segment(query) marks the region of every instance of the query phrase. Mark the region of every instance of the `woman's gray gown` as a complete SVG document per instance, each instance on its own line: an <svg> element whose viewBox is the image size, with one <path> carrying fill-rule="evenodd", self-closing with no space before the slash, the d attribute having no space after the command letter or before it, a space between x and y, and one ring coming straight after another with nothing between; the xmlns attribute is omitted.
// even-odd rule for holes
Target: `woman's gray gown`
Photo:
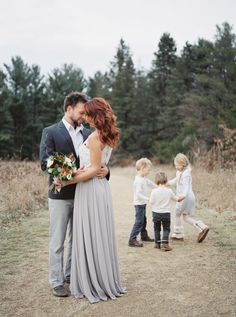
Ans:
<svg viewBox="0 0 236 317"><path fill-rule="evenodd" d="M77 183L74 202L73 225L72 260L71 269L71 294L78 298L86 297L92 304L100 300L115 299L120 296L125 292L121 285L119 271L116 246L115 232L113 210L112 201L109 183L106 178L100 179L96 177L84 182ZM82 144L79 149L80 165L86 168L90 165L90 154L86 144ZM102 164L108 164L112 149L106 145L102 152Z"/></svg>

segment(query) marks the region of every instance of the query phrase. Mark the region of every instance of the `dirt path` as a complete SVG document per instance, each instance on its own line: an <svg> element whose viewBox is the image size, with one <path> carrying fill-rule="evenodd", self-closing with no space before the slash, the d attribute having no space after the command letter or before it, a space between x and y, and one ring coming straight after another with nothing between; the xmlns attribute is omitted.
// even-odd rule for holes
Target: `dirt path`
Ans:
<svg viewBox="0 0 236 317"><path fill-rule="evenodd" d="M47 280L48 270L48 215L47 211L42 212L34 218L26 219L20 226L1 232L1 256L0 261L1 267L0 290L0 316L5 317L15 316L34 317L54 316L61 317L77 316L82 317L92 316L97 317L111 316L118 317L160 316L165 317L173 316L178 317L195 317L236 316L236 297L235 293L236 281L236 269L235 265L236 245L235 214L228 212L220 215L215 212L198 208L197 215L210 225L211 229L208 237L202 244L196 244L196 235L192 228L186 227L186 241L182 243L172 243L173 251L165 253L153 248L153 243L145 243L144 249L128 248L127 241L133 222L132 187L133 169L112 169L111 184L115 208L119 261L123 285L127 287L129 293L115 301L101 302L94 305L89 304L87 300L77 300L71 297L64 299L60 299L52 296ZM150 235L153 235L152 230L151 213L148 209L148 226Z"/></svg>

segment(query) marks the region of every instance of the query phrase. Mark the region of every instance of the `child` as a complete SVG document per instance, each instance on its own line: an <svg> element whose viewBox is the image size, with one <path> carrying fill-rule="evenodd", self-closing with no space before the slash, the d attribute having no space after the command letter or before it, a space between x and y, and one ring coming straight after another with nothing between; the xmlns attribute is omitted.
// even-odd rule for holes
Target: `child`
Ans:
<svg viewBox="0 0 236 317"><path fill-rule="evenodd" d="M146 158L141 158L136 162L136 166L137 174L134 181L134 196L135 218L135 222L132 229L129 239L128 245L131 247L143 247L143 243L140 243L137 239L138 234L141 233L141 239L144 241L155 241L149 237L146 228L146 205L148 201L148 189L156 187L155 183L154 183L146 177L149 173L152 165L151 161Z"/></svg>
<svg viewBox="0 0 236 317"><path fill-rule="evenodd" d="M176 176L177 177L167 182L170 185L177 185L177 194L186 197L183 201L176 204L175 215L175 219L174 232L172 236L172 240L177 240L184 241L184 232L183 227L181 221L181 215L186 223L190 224L196 228L199 232L197 239L199 243L203 241L207 235L209 231L209 229L202 221L198 221L193 218L192 217L195 207L195 198L194 194L192 190L192 184L191 167L188 159L183 153L178 153L174 160L175 167L177 171Z"/></svg>
<svg viewBox="0 0 236 317"><path fill-rule="evenodd" d="M181 201L184 197L178 197L174 194L172 190L166 187L167 183L167 177L165 173L161 172L156 174L155 181L158 187L152 190L151 195L149 201L152 207L153 220L154 224L155 247L159 249L162 247L163 251L170 251L173 249L169 245L170 221L171 223L171 203L174 199L174 201ZM161 229L161 225L163 229L162 240L160 236Z"/></svg>

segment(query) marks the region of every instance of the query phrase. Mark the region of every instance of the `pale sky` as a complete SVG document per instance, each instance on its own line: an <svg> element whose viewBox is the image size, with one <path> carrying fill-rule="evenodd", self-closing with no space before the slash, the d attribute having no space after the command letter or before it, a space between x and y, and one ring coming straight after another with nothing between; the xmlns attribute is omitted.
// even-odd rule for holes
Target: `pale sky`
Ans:
<svg viewBox="0 0 236 317"><path fill-rule="evenodd" d="M216 33L216 24L220 25L226 21L234 26L234 33L236 33L236 0L96 0L0 0L0 67L3 68L3 63L9 64L12 56L20 55L29 65L36 64L40 66L43 74L46 74L56 67L60 67L64 63L72 63L81 68L86 76L92 76L97 70L106 71L116 52L121 36L130 47L134 62L137 68L149 69L153 58L153 54L156 50L161 36L165 32L169 32L176 42L179 53L186 42L195 43L200 38L213 40Z"/></svg>

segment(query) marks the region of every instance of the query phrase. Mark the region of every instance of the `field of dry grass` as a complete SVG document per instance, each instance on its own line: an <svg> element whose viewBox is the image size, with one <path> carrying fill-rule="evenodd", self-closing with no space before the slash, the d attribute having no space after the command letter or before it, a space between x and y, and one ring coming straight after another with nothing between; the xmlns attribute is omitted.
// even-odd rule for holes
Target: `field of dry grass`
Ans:
<svg viewBox="0 0 236 317"><path fill-rule="evenodd" d="M41 209L46 208L47 204L46 195L47 197L47 178L40 170L38 162L0 161L0 190L1 194L0 199L0 227L7 227L12 224L17 223L26 216L31 215ZM235 193L236 175L235 171L220 170L214 171L210 173L204 170L200 167L193 167L193 183L194 191L197 197L197 202L199 206L204 206L219 212L223 212L229 210L236 210L236 197ZM154 179L155 171L162 170L166 172L169 178L175 176L175 169L170 165L157 165L153 167L150 178ZM134 173L134 167L130 167L119 168L121 174L133 177Z"/></svg>
<svg viewBox="0 0 236 317"><path fill-rule="evenodd" d="M26 216L32 215L37 211L46 207L47 200L45 199L47 194L47 178L40 170L39 164L36 162L4 161L0 160L0 190L1 194L0 199L0 227L8 227L9 225L16 224Z"/></svg>
<svg viewBox="0 0 236 317"><path fill-rule="evenodd" d="M212 317L224 316L231 317L236 316L235 304L236 300L235 290L236 278L235 256L236 252L236 228L235 177L234 173L220 171L209 174L198 168L193 169L194 189L197 199L197 210L196 215L210 226L209 234L205 241L201 244L196 243L196 233L191 227L186 226L186 240L182 243L172 243L173 251L165 253L153 248L153 243L145 243L144 248L139 249L127 247L128 238L134 219L134 213L132 203L132 183L135 172L134 167L112 167L111 172L111 178L110 182L114 204L117 241L121 275L123 284L128 290L127 294L116 301L101 302L94 305L89 304L87 299L77 300L72 297L61 299L53 297L47 281L48 273L48 212L46 207L47 177L40 173L38 163L26 162L1 162L0 168L1 176L1 210L2 227L0 233L0 316L9 317L17 316L28 317L50 317L54 316L63 317L135 317L139 316L154 317L197 317L201 316ZM155 166L150 176L152 180L156 169L160 169L166 171L169 177L173 177L175 172L172 166ZM147 212L148 222L148 231L152 237L153 233L150 207Z"/></svg>

